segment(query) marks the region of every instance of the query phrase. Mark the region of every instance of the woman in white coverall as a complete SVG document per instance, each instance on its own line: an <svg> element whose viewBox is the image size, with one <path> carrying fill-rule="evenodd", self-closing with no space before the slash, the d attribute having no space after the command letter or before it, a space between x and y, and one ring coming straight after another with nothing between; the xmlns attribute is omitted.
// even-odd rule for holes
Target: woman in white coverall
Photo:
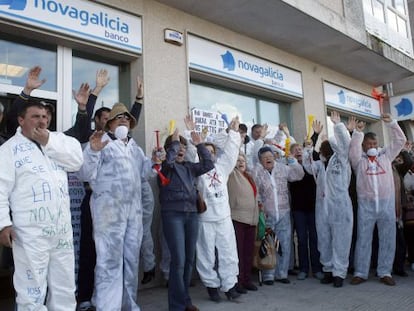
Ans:
<svg viewBox="0 0 414 311"><path fill-rule="evenodd" d="M357 221L357 236L354 266L355 270L351 285L357 285L366 281L368 277L370 265L373 230L376 223L378 228L379 246L377 273L382 283L391 286L396 285L391 275L395 251L396 235L395 194L392 167L392 162L405 145L406 137L396 121L392 119L390 114L383 114L381 117L388 129L390 145L379 150L375 133L362 134L366 124L358 122L356 129L353 133L350 145L349 158L356 175L357 183L358 210Z"/></svg>
<svg viewBox="0 0 414 311"><path fill-rule="evenodd" d="M352 237L353 217L352 205L348 191L351 175L351 170L348 158L350 138L349 132L345 126L340 120L340 116L337 112L331 111L331 119L334 124L334 138L322 142L320 149L320 160L312 163L312 148L305 148L303 164L308 173L313 175L317 178L316 203L315 212L318 241L318 249L320 253L320 261L323 266L324 278L320 280L322 284L334 283L334 287L341 287L346 276L349 262L349 255Z"/></svg>
<svg viewBox="0 0 414 311"><path fill-rule="evenodd" d="M20 126L13 137L1 146L0 151L0 244L13 248L13 254L15 267L14 284L17 294L16 301L18 310L57 311L72 311L76 309L74 270L74 256L67 172L77 171L83 163L82 148L77 140L61 133L47 131L47 112L44 105L29 101L19 113L18 121ZM47 288L48 292L46 306L44 304Z"/></svg>
<svg viewBox="0 0 414 311"><path fill-rule="evenodd" d="M288 272L290 257L290 252L292 241L291 234L292 230L291 225L290 205L289 198L288 181L291 182L301 180L304 176L304 171L302 167L295 158L291 157L288 160L288 165L275 161L275 157L273 151L268 145L260 149L258 153L260 164L256 166L253 176L255 180L259 196L259 200L263 205L266 218L266 226L275 232L280 244L282 255L277 254L277 262L276 269L263 270L263 283L267 285L273 285L275 280L282 283L286 284L290 283L288 276Z"/></svg>
<svg viewBox="0 0 414 311"><path fill-rule="evenodd" d="M124 310L131 311L140 310L136 302L138 283L139 254L142 237L142 222L141 177L151 170L151 161L145 157L141 149L131 137L127 136L128 131L134 127L136 123L135 119L123 104L119 103L113 106L106 127L109 131L107 133L99 132L94 133L84 151L85 162L81 169L80 174L83 179L89 182L93 191L90 204L92 216L97 257L95 271L95 301L97 310L114 311Z"/></svg>
<svg viewBox="0 0 414 311"><path fill-rule="evenodd" d="M234 118L230 124L230 129L228 134L224 133L222 135L226 136L223 151L217 158L215 164L215 168L205 174L200 176L198 182L198 188L202 195L207 206L207 211L201 214L199 218L199 232L196 247L197 259L196 264L197 270L203 283L207 288L210 299L217 302L221 300L219 293L219 288L226 293L228 300L236 298L240 295L236 290L237 277L239 272L238 267L238 259L236 241L234 229L232 222L227 187L228 178L236 163L239 151L241 140L238 130L239 124L238 118ZM214 157L216 154L215 145L208 143L206 147ZM216 260L216 249L218 258L218 274L214 268Z"/></svg>

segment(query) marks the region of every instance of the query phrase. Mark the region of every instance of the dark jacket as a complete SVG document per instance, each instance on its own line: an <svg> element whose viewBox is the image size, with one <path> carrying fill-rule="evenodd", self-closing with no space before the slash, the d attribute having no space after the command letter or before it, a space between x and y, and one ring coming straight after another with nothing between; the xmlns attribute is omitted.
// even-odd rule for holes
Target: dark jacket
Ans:
<svg viewBox="0 0 414 311"><path fill-rule="evenodd" d="M290 183L291 203L291 207L292 211L299 211L310 212L315 210L316 190L316 186L315 181L313 175L309 174L305 170L305 175L303 179L299 181L293 182Z"/></svg>
<svg viewBox="0 0 414 311"><path fill-rule="evenodd" d="M196 185L196 177L204 174L214 168L214 164L208 151L203 144L197 144L197 150L200 160L199 164L185 161L181 163L174 162L180 147L180 141L173 141L170 148L167 151L166 160L163 162L161 171L170 181L168 185L164 186L163 187L159 181L160 195L161 211L197 212L196 203L197 194Z"/></svg>

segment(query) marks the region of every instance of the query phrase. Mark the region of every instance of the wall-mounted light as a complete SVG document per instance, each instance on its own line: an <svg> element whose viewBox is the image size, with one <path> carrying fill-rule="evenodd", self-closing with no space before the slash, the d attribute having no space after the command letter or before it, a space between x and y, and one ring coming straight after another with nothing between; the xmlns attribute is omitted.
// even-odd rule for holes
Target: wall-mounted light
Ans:
<svg viewBox="0 0 414 311"><path fill-rule="evenodd" d="M164 29L164 41L170 43L180 46L183 44L184 36L183 38L183 33L180 32L175 30L169 29Z"/></svg>

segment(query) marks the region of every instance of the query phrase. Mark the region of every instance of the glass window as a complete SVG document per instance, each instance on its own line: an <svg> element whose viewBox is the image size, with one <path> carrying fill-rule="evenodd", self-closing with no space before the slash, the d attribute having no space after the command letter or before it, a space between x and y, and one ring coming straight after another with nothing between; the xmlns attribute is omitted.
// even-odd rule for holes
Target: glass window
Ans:
<svg viewBox="0 0 414 311"><path fill-rule="evenodd" d="M280 105L270 101L263 100L259 100L259 109L260 123L265 123L269 125L269 132L268 137L274 137L278 129L278 125L282 122L287 123L289 129L292 130L290 123L290 118L289 114L290 112L289 105Z"/></svg>
<svg viewBox="0 0 414 311"><path fill-rule="evenodd" d="M392 6L400 13L404 15L406 14L405 9L404 2L406 1L402 0L392 0Z"/></svg>
<svg viewBox="0 0 414 311"><path fill-rule="evenodd" d="M41 90L56 92L57 88L57 50L56 46L52 47L44 44L40 47L25 40L23 45L17 41L13 41L0 35L0 84L5 84L19 86L24 86L26 81L28 70L34 66L38 65L42 68L41 77L42 78L46 79L46 81L42 86Z"/></svg>
<svg viewBox="0 0 414 311"><path fill-rule="evenodd" d="M380 21L385 22L384 9L384 4L376 0L374 0L373 3L373 13L374 17L375 17L380 20Z"/></svg>
<svg viewBox="0 0 414 311"><path fill-rule="evenodd" d="M390 28L397 32L398 32L397 20L397 16L394 12L389 9L388 10L388 24Z"/></svg>
<svg viewBox="0 0 414 311"><path fill-rule="evenodd" d="M96 84L96 72L100 69L106 69L109 74L110 80L109 82L99 95L95 107L95 111L100 108L105 106L106 107L111 108L115 103L120 101L119 78L119 66L95 60L74 56L72 66L72 89L77 91L82 83L88 83L92 91ZM77 104L74 99L72 102L72 124L74 123L76 116L77 108ZM129 102L125 102L126 106L130 104Z"/></svg>
<svg viewBox="0 0 414 311"><path fill-rule="evenodd" d="M363 5L364 11L368 12L369 14L374 15L371 0L363 0Z"/></svg>
<svg viewBox="0 0 414 311"><path fill-rule="evenodd" d="M234 116L239 116L241 123L245 123L249 129L256 123L267 123L271 131L268 136L273 137L281 121L286 122L290 125L290 105L283 103L279 103L272 101L259 98L249 94L242 94L236 91L214 87L192 82L190 86L190 108L196 108L212 112L216 112L227 115L229 122Z"/></svg>
<svg viewBox="0 0 414 311"><path fill-rule="evenodd" d="M407 29L407 25L405 20L399 16L397 16L398 31L400 34L401 35L407 38L408 36Z"/></svg>
<svg viewBox="0 0 414 311"><path fill-rule="evenodd" d="M255 98L248 96L242 95L225 90L205 86L199 84L191 83L190 88L190 107L225 114L228 116L229 121L234 117L238 115L240 119L241 123L246 123L253 124L257 119L256 103Z"/></svg>

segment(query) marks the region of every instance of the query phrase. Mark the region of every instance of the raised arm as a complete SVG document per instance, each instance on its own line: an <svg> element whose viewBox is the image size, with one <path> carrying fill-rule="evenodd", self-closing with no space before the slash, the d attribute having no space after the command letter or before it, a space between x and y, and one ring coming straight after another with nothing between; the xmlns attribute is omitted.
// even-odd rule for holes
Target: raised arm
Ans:
<svg viewBox="0 0 414 311"><path fill-rule="evenodd" d="M365 126L365 122L361 121L356 121L356 127L352 135L350 143L349 154L349 158L351 165L353 168L355 170L358 163L362 155L362 144L364 136L363 129L364 131Z"/></svg>
<svg viewBox="0 0 414 311"><path fill-rule="evenodd" d="M91 133L90 118L87 113L87 106L89 95L90 88L88 83L82 83L78 91L73 91L73 96L78 105L78 111L77 111L75 124L69 129L64 132L67 135L76 138L80 143L84 143L88 141L90 133Z"/></svg>
<svg viewBox="0 0 414 311"><path fill-rule="evenodd" d="M381 118L388 128L390 140L390 144L388 148L386 148L386 153L391 162L395 159L395 158L403 148L407 140L405 135L400 127L397 122L397 121L392 119L391 115L387 113L382 115Z"/></svg>
<svg viewBox="0 0 414 311"><path fill-rule="evenodd" d="M93 114L93 113L97 98L101 92L109 82L110 80L109 74L107 70L105 69L98 69L96 73L96 81L94 89L91 92L88 98L88 100L86 108L88 116L91 121Z"/></svg>
<svg viewBox="0 0 414 311"><path fill-rule="evenodd" d="M42 70L40 66L35 66L29 70L27 79L24 88L20 94L15 100L8 113L7 118L7 136L8 138L14 135L18 126L19 126L17 119L18 114L27 103L31 95L32 91L41 87L46 81L46 79L40 79L41 70Z"/></svg>
<svg viewBox="0 0 414 311"><path fill-rule="evenodd" d="M136 83L137 88L137 92L134 103L133 104L130 112L139 123L139 119L141 112L143 104L144 93L144 89L143 82L140 76L137 76Z"/></svg>

